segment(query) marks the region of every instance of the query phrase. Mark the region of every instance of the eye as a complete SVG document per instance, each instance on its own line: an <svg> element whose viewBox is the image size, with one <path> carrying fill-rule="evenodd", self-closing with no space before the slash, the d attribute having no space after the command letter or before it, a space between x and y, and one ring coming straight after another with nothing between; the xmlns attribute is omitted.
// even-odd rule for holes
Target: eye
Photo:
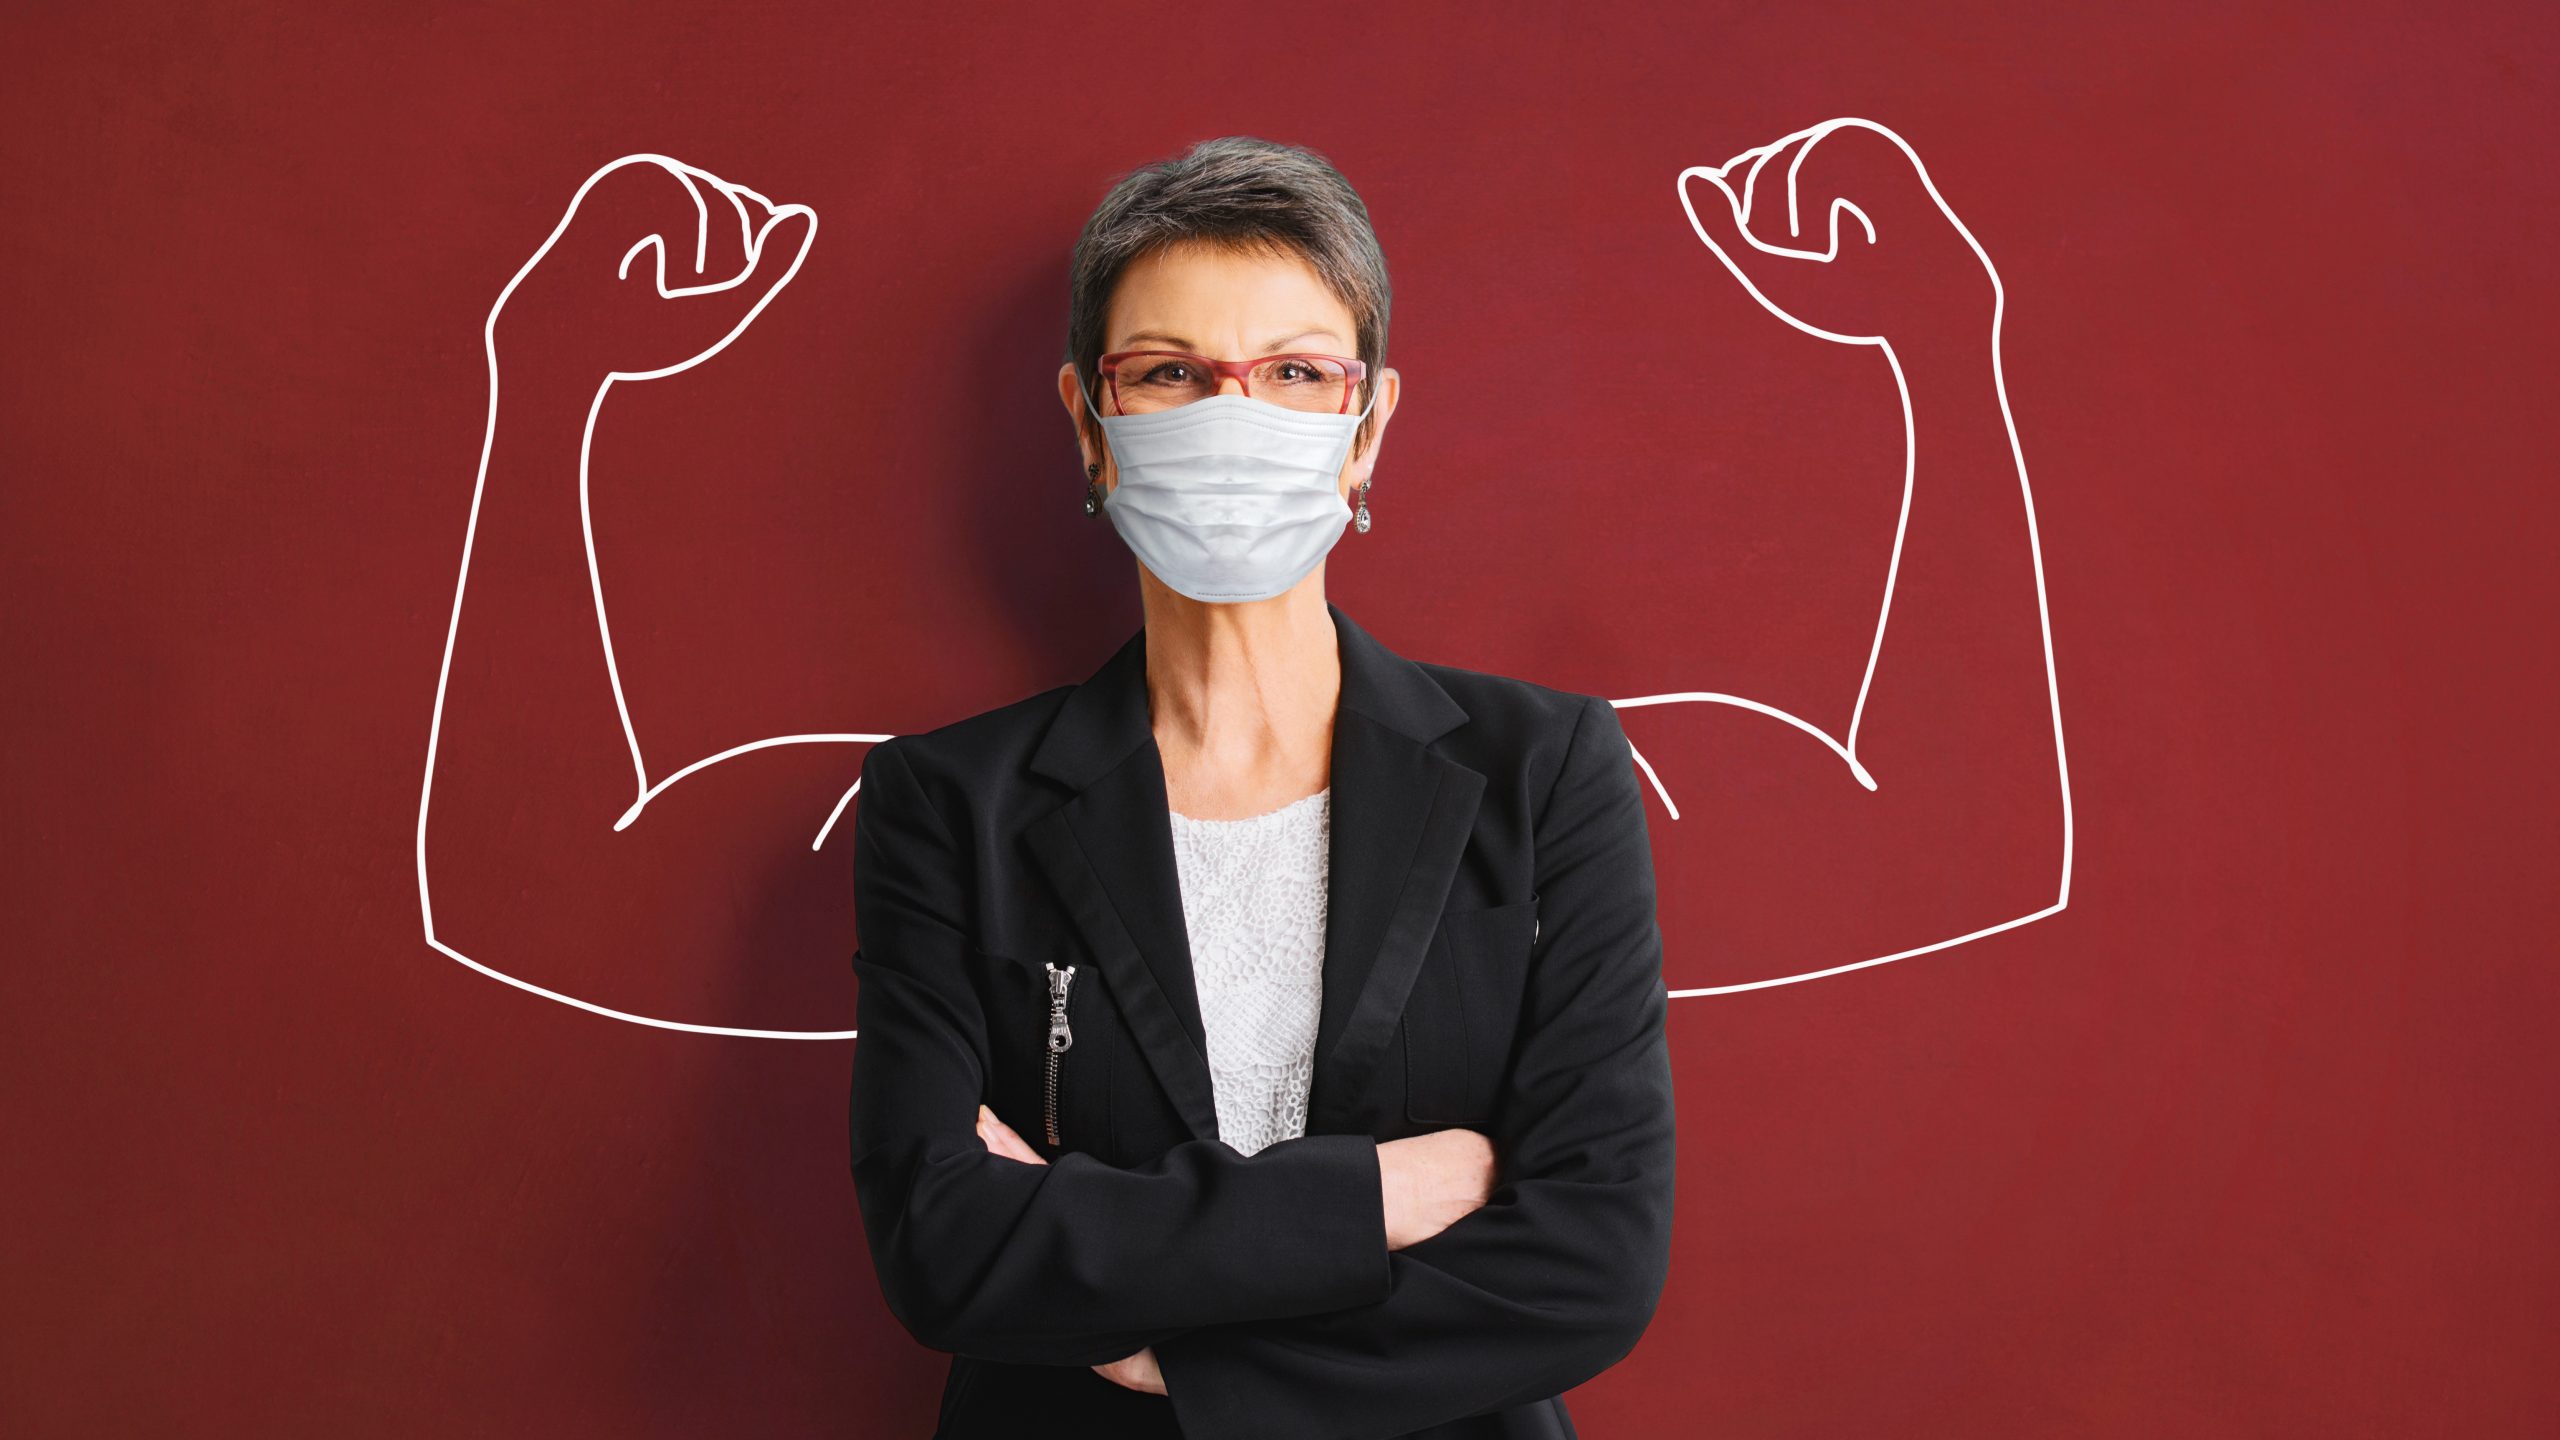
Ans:
<svg viewBox="0 0 2560 1440"><path fill-rule="evenodd" d="M1151 363L1136 379L1137 384L1180 384L1189 382L1191 368L1187 363L1179 361L1165 361Z"/></svg>

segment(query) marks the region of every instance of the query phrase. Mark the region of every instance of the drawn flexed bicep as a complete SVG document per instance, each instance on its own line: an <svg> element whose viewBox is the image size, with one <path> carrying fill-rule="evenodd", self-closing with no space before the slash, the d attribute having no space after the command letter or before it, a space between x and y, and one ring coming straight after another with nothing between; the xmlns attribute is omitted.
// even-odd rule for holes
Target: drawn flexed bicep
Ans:
<svg viewBox="0 0 2560 1440"><path fill-rule="evenodd" d="M600 167L579 187L556 224L502 289L484 327L491 406L435 704L417 834L421 910L429 945L497 980L621 1020L712 1033L837 1037L850 1031L773 1030L685 1012L733 959L725 947L679 938L721 935L736 900L703 805L775 811L757 831L824 835L825 804L879 733L798 734L754 741L699 758L654 754L635 724L611 622L614 566L597 538L597 513L616 491L595 481L596 431L612 423L615 388L681 373L731 348L798 273L815 240L816 214L661 155L631 155ZM748 784L741 766L687 786L684 816L642 838L632 833L644 810L676 783L750 751L766 751ZM634 955L597 938L636 906L673 955ZM761 915L768 933L831 935L836 916L812 909L807 915Z"/></svg>
<svg viewBox="0 0 2560 1440"><path fill-rule="evenodd" d="M2039 538L1999 354L2006 297L1990 259L1903 137L1869 120L1835 119L1679 173L1674 184L1692 230L1728 278L1793 331L1878 352L1900 406L1904 443L1901 475L1872 477L1879 502L1898 478L1898 504L1853 507L1876 518L1875 626L1844 729L1741 695L1705 688L1620 698L1634 743L1716 722L1719 774L1687 788L1713 791L1713 836L1664 844L1665 887L1714 889L1720 972L1684 994L1784 983L1934 951L2052 914L2068 902L2073 829ZM1839 766L1813 773L1814 794L1765 783L1766 775L1806 773L1795 762L1808 742L1828 750ZM1730 841L1716 871L1685 871L1705 846ZM1637 753L1673 816L1681 777L1655 774ZM1803 656L1808 673L1850 673L1844 657ZM1783 351L1788 337L1774 329L1730 341ZM1844 494L1866 487L1866 476L1848 475ZM1734 869L1766 867L1742 884Z"/></svg>

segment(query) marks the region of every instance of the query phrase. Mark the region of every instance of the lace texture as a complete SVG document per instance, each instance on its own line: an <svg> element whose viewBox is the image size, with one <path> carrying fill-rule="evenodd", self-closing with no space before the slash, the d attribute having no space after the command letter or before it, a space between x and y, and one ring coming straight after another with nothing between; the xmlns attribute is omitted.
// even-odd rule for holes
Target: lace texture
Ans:
<svg viewBox="0 0 2560 1440"><path fill-rule="evenodd" d="M1245 1155L1304 1133L1319 1015L1329 887L1330 788L1276 810L1239 820L1203 820L1169 812L1216 1101L1220 1138Z"/></svg>

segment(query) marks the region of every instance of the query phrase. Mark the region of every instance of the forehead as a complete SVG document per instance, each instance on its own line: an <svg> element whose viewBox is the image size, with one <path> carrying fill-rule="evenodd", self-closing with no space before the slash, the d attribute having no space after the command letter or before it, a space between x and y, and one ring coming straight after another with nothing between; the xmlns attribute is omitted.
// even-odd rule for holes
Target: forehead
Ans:
<svg viewBox="0 0 2560 1440"><path fill-rule="evenodd" d="M1304 336L1310 347L1350 348L1356 326L1348 307L1326 286L1312 265L1296 254L1189 243L1154 252L1131 264L1123 273L1107 314L1106 349L1160 347L1255 353Z"/></svg>

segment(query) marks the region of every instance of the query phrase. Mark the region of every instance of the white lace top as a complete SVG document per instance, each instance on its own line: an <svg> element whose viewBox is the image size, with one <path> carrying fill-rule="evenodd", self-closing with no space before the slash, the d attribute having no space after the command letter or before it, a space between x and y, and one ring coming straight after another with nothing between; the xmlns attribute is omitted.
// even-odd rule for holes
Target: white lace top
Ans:
<svg viewBox="0 0 2560 1440"><path fill-rule="evenodd" d="M1329 786L1277 810L1238 820L1202 820L1171 812L1172 834L1214 1088L1220 1138L1245 1155L1304 1133L1319 1012L1328 899Z"/></svg>

